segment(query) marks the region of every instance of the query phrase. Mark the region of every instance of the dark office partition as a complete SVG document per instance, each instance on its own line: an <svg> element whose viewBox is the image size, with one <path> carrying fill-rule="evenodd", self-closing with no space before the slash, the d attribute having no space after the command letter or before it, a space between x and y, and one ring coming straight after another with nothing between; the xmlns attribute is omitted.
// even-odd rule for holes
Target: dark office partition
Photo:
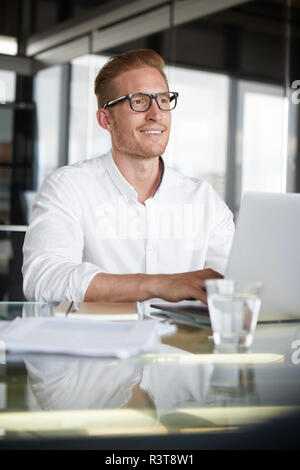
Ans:
<svg viewBox="0 0 300 470"><path fill-rule="evenodd" d="M24 195L25 191L33 189L35 177L34 171L35 167L34 160L35 109L32 99L32 77L17 76L16 100L14 112L13 135L13 143L11 167L10 198L10 224L15 226L27 224L27 219L26 206L24 203ZM11 232L10 237L13 253L10 263L9 270L8 292L7 293L9 300L15 301L24 299L22 284L22 278L21 269L23 260L22 251L25 232Z"/></svg>

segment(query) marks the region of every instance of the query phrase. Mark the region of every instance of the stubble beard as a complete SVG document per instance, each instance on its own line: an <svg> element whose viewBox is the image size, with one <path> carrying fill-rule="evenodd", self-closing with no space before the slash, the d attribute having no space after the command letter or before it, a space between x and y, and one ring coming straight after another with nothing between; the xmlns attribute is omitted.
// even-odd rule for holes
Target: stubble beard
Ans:
<svg viewBox="0 0 300 470"><path fill-rule="evenodd" d="M134 143L125 137L124 138L124 133L115 128L111 136L112 140L112 144L120 153L124 153L133 157L138 158L146 158L144 159L159 157L164 153L168 143L168 136L164 141L164 143L159 144L152 147L150 145L146 146L142 146L136 139Z"/></svg>

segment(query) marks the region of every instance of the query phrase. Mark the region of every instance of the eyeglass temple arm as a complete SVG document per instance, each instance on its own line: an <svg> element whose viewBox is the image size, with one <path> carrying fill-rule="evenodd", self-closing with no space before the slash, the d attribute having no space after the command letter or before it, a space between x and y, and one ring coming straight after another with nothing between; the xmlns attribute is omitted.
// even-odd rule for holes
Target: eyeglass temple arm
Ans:
<svg viewBox="0 0 300 470"><path fill-rule="evenodd" d="M172 96L170 101L171 101L178 98L179 94L178 92L173 92L173 96Z"/></svg>
<svg viewBox="0 0 300 470"><path fill-rule="evenodd" d="M127 98L127 95L125 95L123 96L118 98L114 100L110 101L106 103L105 104L103 107L104 109L110 106L112 106L123 100Z"/></svg>

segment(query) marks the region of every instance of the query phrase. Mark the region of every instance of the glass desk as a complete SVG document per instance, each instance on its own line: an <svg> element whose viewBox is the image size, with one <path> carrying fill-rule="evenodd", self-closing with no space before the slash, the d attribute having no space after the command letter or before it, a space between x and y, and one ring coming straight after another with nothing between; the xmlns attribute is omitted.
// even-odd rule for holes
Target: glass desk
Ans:
<svg viewBox="0 0 300 470"><path fill-rule="evenodd" d="M215 352L210 329L178 324L178 331L171 336L165 337L153 352L136 356L125 360L36 354L16 355L2 352L0 358L0 449L47 448L140 449L195 449L300 448L300 322L262 325L258 325L251 351L238 354L223 354ZM56 303L0 303L0 320L11 320L18 316L52 315Z"/></svg>

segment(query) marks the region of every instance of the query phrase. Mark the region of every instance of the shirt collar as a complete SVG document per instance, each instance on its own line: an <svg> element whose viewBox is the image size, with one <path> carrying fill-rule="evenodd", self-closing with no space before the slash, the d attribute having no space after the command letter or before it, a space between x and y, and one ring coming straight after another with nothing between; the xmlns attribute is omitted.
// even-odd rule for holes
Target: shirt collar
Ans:
<svg viewBox="0 0 300 470"><path fill-rule="evenodd" d="M113 182L121 193L125 196L129 198L133 198L137 200L138 199L138 195L136 191L128 182L121 173L115 163L113 157L111 149L109 152L101 157L101 159L103 166L110 176ZM159 189L161 185L165 171L165 166L162 157L159 157L162 164L162 169L161 178L158 186L153 196L154 196Z"/></svg>
<svg viewBox="0 0 300 470"><path fill-rule="evenodd" d="M159 158L162 166L162 170L160 180L157 188L154 194L153 193L153 198L156 194L160 189L165 173L165 165L163 160L161 156Z"/></svg>

